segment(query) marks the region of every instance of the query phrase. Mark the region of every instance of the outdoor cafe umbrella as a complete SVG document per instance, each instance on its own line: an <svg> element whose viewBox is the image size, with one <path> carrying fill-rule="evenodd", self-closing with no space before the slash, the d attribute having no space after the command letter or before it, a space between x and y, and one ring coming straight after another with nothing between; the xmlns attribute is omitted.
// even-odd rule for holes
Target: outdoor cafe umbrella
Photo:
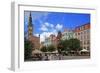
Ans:
<svg viewBox="0 0 100 73"><path fill-rule="evenodd" d="M41 54L42 52L40 50L36 49L33 51L32 50L32 54Z"/></svg>
<svg viewBox="0 0 100 73"><path fill-rule="evenodd" d="M54 53L58 53L57 49L56 51L50 52L44 52L48 54Z"/></svg>
<svg viewBox="0 0 100 73"><path fill-rule="evenodd" d="M85 55L89 54L89 51L86 49L82 49L80 52L80 53Z"/></svg>
<svg viewBox="0 0 100 73"><path fill-rule="evenodd" d="M56 51L51 52L53 53L58 53L57 49Z"/></svg>
<svg viewBox="0 0 100 73"><path fill-rule="evenodd" d="M79 52L88 52L88 50L84 49L83 49Z"/></svg>

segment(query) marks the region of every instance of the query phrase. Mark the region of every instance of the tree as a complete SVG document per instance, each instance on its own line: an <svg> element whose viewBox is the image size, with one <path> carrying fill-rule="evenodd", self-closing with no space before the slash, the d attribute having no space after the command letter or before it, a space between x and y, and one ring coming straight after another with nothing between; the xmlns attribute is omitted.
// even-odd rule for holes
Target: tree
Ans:
<svg viewBox="0 0 100 73"><path fill-rule="evenodd" d="M41 49L42 52L47 52L47 50L46 46L43 46Z"/></svg>
<svg viewBox="0 0 100 73"><path fill-rule="evenodd" d="M66 40L61 41L62 46L62 48L63 46L62 51L69 51L69 40L66 39Z"/></svg>
<svg viewBox="0 0 100 73"><path fill-rule="evenodd" d="M25 39L24 44L24 58L25 60L30 58L32 54L32 51L33 45L29 40Z"/></svg>
<svg viewBox="0 0 100 73"><path fill-rule="evenodd" d="M49 45L47 48L48 51L51 52L55 51L57 49L53 46L55 45Z"/></svg>
<svg viewBox="0 0 100 73"><path fill-rule="evenodd" d="M57 47L59 55L60 54L67 54L69 50L69 42L66 38L66 40L61 40L58 45Z"/></svg>
<svg viewBox="0 0 100 73"><path fill-rule="evenodd" d="M77 51L76 52L81 50L82 49L80 45L80 41L77 39L70 39L69 42L69 49L73 51Z"/></svg>

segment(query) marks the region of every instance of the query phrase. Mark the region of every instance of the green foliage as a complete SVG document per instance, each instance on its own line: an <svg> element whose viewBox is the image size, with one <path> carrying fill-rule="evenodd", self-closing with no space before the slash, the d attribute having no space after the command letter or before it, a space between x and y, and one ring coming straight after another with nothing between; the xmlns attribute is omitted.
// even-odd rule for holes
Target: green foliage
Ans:
<svg viewBox="0 0 100 73"><path fill-rule="evenodd" d="M63 46L62 51L68 51L69 49L69 40L66 39L66 40L61 41L62 46L62 48Z"/></svg>
<svg viewBox="0 0 100 73"><path fill-rule="evenodd" d="M48 45L50 46L45 47L47 46L43 46L41 49L42 52L52 52L56 50L56 48L52 45Z"/></svg>
<svg viewBox="0 0 100 73"><path fill-rule="evenodd" d="M68 46L69 42L66 38L66 40L61 40L58 45L57 48L59 53L62 53L62 51L68 51L69 49L69 44Z"/></svg>
<svg viewBox="0 0 100 73"><path fill-rule="evenodd" d="M81 50L80 41L77 39L70 39L69 42L69 46L70 50L76 51L80 51Z"/></svg>
<svg viewBox="0 0 100 73"><path fill-rule="evenodd" d="M29 40L25 40L24 43L24 59L29 59L31 57L33 45L32 44Z"/></svg>
<svg viewBox="0 0 100 73"><path fill-rule="evenodd" d="M57 46L58 52L61 53L63 52L61 51L66 51L64 52L68 51L66 52L75 51L80 51L82 49L80 45L80 41L77 39L72 39L74 38L67 40L68 39L64 40L61 40Z"/></svg>
<svg viewBox="0 0 100 73"><path fill-rule="evenodd" d="M42 52L47 52L47 50L46 46L43 46L41 49Z"/></svg>
<svg viewBox="0 0 100 73"><path fill-rule="evenodd" d="M51 52L55 51L56 49L53 45L49 45L47 48L48 51Z"/></svg>

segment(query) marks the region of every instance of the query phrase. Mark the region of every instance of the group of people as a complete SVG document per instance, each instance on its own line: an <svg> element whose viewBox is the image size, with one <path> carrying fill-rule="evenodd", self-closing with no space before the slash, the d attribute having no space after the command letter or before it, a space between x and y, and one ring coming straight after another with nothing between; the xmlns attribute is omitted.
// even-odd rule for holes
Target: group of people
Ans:
<svg viewBox="0 0 100 73"><path fill-rule="evenodd" d="M33 56L33 60L38 61L42 61L55 60L61 60L62 59L61 55L57 54L50 54L44 53L46 54L36 54Z"/></svg>

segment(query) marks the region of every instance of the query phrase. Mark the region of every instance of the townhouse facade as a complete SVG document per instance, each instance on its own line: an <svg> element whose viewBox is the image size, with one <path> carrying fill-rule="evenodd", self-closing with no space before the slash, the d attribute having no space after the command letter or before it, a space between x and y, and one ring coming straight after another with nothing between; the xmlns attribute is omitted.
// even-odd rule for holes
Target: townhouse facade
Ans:
<svg viewBox="0 0 100 73"><path fill-rule="evenodd" d="M76 39L80 40L80 44L82 48L82 49L86 49L86 50L90 51L90 23L86 23L88 24L84 24L81 26L76 27L74 30L69 30L65 29L62 33L61 31L61 38L60 36L61 40L63 40L68 39L66 40L73 38L78 38ZM59 39L59 37L52 34L50 36L45 39L44 44L46 46L48 46L52 44L56 47Z"/></svg>
<svg viewBox="0 0 100 73"><path fill-rule="evenodd" d="M85 24L81 26L76 27L74 31L75 33L75 38L79 39L81 44L82 48L87 50L90 51L90 23L86 23L88 24Z"/></svg>

